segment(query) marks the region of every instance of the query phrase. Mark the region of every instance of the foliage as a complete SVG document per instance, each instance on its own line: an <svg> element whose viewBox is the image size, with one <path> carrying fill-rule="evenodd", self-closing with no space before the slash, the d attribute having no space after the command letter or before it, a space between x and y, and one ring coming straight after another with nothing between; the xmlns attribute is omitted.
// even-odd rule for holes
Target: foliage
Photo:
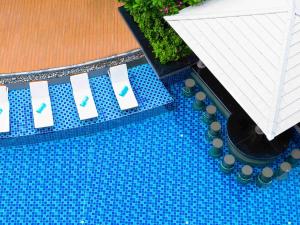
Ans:
<svg viewBox="0 0 300 225"><path fill-rule="evenodd" d="M202 2L204 0L118 0L121 2L125 3L125 7L130 13L138 24L141 30L149 41L153 49L153 52L156 58L158 58L162 64L172 61L176 61L187 55L191 52L188 47L171 27L164 21L163 16L170 15L178 13L183 8Z"/></svg>

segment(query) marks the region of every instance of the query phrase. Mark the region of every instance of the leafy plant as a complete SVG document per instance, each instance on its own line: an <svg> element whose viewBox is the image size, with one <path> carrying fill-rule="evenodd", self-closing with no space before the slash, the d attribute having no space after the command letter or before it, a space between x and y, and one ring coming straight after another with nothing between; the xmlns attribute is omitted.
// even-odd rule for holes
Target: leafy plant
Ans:
<svg viewBox="0 0 300 225"><path fill-rule="evenodd" d="M165 64L172 61L176 61L190 54L191 51L188 47L172 28L164 21L163 16L170 15L178 13L183 8L200 3L205 0L118 0L121 2L125 3L124 7L126 8L139 26L144 35L149 41L153 49L153 52L156 58L158 58L161 63Z"/></svg>

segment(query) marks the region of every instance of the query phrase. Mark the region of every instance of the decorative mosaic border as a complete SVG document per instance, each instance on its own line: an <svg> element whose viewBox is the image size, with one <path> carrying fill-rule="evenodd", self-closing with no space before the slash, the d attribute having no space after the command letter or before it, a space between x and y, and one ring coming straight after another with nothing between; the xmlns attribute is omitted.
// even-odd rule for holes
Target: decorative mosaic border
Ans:
<svg viewBox="0 0 300 225"><path fill-rule="evenodd" d="M85 63L74 65L64 67L54 68L43 70L34 71L26 72L22 72L7 74L0 74L0 84L11 84L22 83L31 81L36 80L46 80L54 78L58 78L71 75L76 74L98 70L102 69L121 64L139 60L144 58L144 55L141 49L137 49L123 54L117 55L102 59L91 61Z"/></svg>

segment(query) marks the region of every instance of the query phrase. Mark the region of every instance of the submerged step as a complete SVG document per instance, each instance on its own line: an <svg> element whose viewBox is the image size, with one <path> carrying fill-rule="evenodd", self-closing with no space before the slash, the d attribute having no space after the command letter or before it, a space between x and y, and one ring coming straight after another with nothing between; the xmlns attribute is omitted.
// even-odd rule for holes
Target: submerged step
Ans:
<svg viewBox="0 0 300 225"><path fill-rule="evenodd" d="M10 133L0 134L0 145L4 145L9 138L15 141L9 140L9 144L15 143L20 144L16 139L21 138L26 142L26 137L33 136L40 138L42 134L46 134L71 130L88 126L98 127L109 126L110 121L124 118L134 114L138 114L150 110L155 109L173 102L172 98L162 83L157 77L151 68L148 64L144 64L132 68L128 70L130 80L139 105L137 108L125 111L121 111L117 102L111 83L109 76L98 71L91 72L90 83L99 117L94 119L84 121L80 121L72 93L72 88L69 82L61 84L49 85L49 93L53 110L54 122L54 126L50 128L39 129L35 129L32 114L32 109L30 99L30 92L29 88L17 90L11 90L9 93L10 106L11 110L10 116L11 122L11 129Z"/></svg>

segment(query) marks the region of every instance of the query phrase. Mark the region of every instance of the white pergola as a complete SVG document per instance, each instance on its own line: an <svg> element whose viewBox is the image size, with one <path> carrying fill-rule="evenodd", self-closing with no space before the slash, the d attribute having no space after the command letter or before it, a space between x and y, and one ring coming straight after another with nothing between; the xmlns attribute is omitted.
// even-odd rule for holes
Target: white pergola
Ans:
<svg viewBox="0 0 300 225"><path fill-rule="evenodd" d="M300 122L300 0L208 0L201 4L183 9L179 14L165 17L166 21L170 24L200 59L257 124L270 140Z"/></svg>

